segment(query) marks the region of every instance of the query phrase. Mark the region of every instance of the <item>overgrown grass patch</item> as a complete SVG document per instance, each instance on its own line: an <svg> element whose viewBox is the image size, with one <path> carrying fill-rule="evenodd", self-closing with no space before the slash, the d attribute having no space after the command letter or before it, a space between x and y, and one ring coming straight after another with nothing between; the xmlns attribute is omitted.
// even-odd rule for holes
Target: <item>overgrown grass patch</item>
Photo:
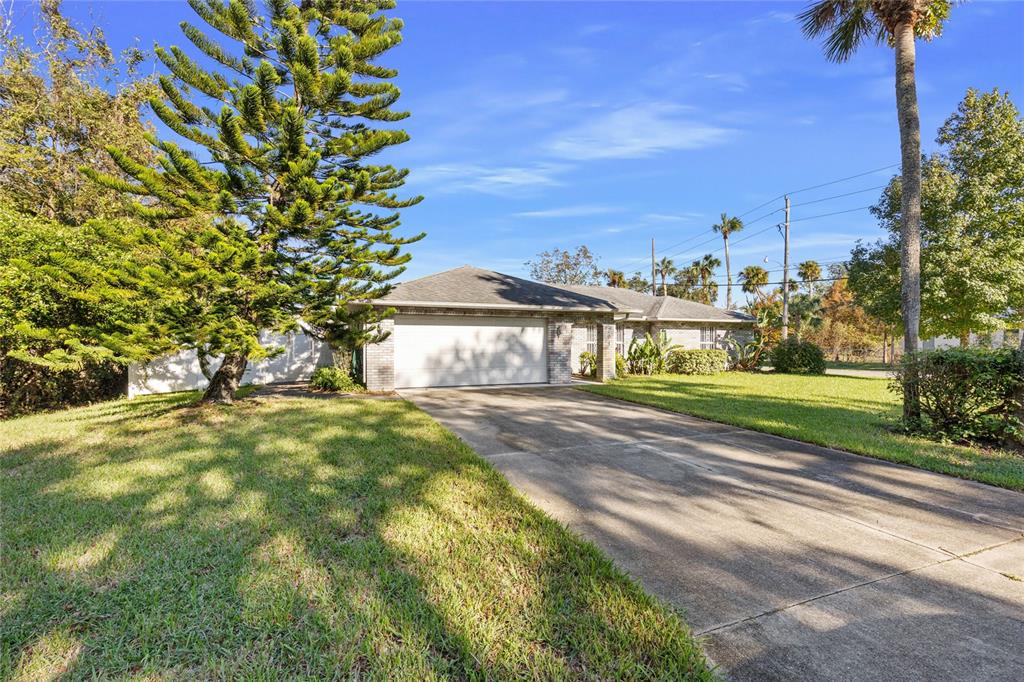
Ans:
<svg viewBox="0 0 1024 682"><path fill-rule="evenodd" d="M705 659L681 619L630 581L598 551L525 502L493 468L427 415L402 401L251 398L228 408L189 408L194 395L182 394L109 403L0 423L3 565L0 610L0 678L32 680L59 677L217 678L524 679L710 679Z"/></svg>
<svg viewBox="0 0 1024 682"><path fill-rule="evenodd" d="M836 448L1024 492L1024 457L1008 451L983 449L942 443L898 433L895 428L901 407L898 396L888 390L888 380L827 375L818 376L731 372L713 377L662 375L650 377L627 377L608 384L579 386L583 390L817 444Z"/></svg>

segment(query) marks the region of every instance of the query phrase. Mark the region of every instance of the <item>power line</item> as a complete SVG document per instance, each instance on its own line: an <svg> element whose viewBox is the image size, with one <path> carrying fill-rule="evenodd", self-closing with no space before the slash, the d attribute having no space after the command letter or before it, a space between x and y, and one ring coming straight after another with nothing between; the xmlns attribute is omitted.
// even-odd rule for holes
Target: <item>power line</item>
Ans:
<svg viewBox="0 0 1024 682"><path fill-rule="evenodd" d="M785 192L737 216L741 218L788 195L792 195L798 193L829 186L868 175L869 175L901 165L897 163L834 180L811 186Z"/></svg>
<svg viewBox="0 0 1024 682"><path fill-rule="evenodd" d="M872 206L863 206L855 208L839 211L800 218L793 219L791 222L803 221L826 217L848 213L864 210L872 208Z"/></svg>
<svg viewBox="0 0 1024 682"><path fill-rule="evenodd" d="M843 276L837 277L822 278L810 280L801 280L798 282L795 280L790 280L790 283L803 284L807 283L832 282L848 279L848 276ZM770 282L758 285L758 288L768 286L782 286L784 283L780 281L778 282ZM745 283L737 282L732 284L722 283L716 283L719 287L742 286Z"/></svg>
<svg viewBox="0 0 1024 682"><path fill-rule="evenodd" d="M883 189L887 186L885 185L878 186L846 193L804 202L793 204L794 207L804 206L824 202L829 200L851 196L875 190Z"/></svg>

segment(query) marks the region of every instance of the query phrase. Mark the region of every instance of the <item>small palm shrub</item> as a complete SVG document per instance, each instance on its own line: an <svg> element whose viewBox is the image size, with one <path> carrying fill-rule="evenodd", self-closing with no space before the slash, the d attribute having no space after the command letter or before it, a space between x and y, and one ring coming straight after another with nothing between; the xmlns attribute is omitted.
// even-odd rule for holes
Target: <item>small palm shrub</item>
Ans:
<svg viewBox="0 0 1024 682"><path fill-rule="evenodd" d="M825 356L821 348L811 342L791 337L779 343L771 352L771 363L774 370L781 373L808 374L825 374Z"/></svg>
<svg viewBox="0 0 1024 682"><path fill-rule="evenodd" d="M310 387L315 390L344 393L356 393L366 390L353 379L350 373L338 367L328 366L315 369L310 381Z"/></svg>
<svg viewBox="0 0 1024 682"><path fill-rule="evenodd" d="M662 332L657 338L653 338L649 333L642 338L634 337L629 346L626 358L627 369L629 374L645 375L665 373L669 356L680 347L670 343L666 333Z"/></svg>
<svg viewBox="0 0 1024 682"><path fill-rule="evenodd" d="M595 353L588 351L583 351L579 357L580 367L581 374L589 376L596 376L597 370L597 357Z"/></svg>
<svg viewBox="0 0 1024 682"><path fill-rule="evenodd" d="M1024 444L1024 351L1016 349L983 350L954 348L904 356L891 385L892 390L902 392L905 384L916 382L923 412L927 419L923 424L911 425L941 439L960 440L1000 440L1006 443Z"/></svg>
<svg viewBox="0 0 1024 682"><path fill-rule="evenodd" d="M754 371L760 367L766 347L765 337L757 333L752 341L744 343L732 337L727 337L726 340L729 346L730 368L737 371Z"/></svg>
<svg viewBox="0 0 1024 682"><path fill-rule="evenodd" d="M718 349L678 349L671 353L667 361L667 369L669 373L689 375L713 375L723 371L727 368L729 356L726 351Z"/></svg>

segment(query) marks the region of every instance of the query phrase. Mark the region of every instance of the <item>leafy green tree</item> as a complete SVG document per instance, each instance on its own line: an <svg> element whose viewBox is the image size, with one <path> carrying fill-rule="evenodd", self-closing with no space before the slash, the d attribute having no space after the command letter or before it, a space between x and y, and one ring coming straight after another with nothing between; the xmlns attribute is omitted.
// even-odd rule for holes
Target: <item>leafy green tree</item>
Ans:
<svg viewBox="0 0 1024 682"><path fill-rule="evenodd" d="M744 225L741 219L737 217L730 217L723 211L719 223L712 225L712 230L722 235L724 246L724 251L727 281L726 294L727 301L726 306L729 310L733 309L732 294L732 282L730 258L729 245L729 236L743 230Z"/></svg>
<svg viewBox="0 0 1024 682"><path fill-rule="evenodd" d="M699 283L697 289L697 300L708 305L713 305L717 299L719 286L714 278L717 268L721 266L721 261L712 254L705 254L701 259L695 260L691 266Z"/></svg>
<svg viewBox="0 0 1024 682"><path fill-rule="evenodd" d="M142 164L124 149L107 149L127 180L93 167L84 170L100 184L142 198L134 210L150 224L135 240L169 256L139 274L137 285L157 295L153 314L120 337L120 353L136 352L144 335L159 334L177 348L194 348L202 355L224 357L204 396L204 401L230 402L249 360L276 352L259 343L260 330L290 331L301 317L328 338L356 345L377 340L375 325L381 315L360 301L383 295L411 256L401 248L423 236L398 237L399 211L421 199L399 199L394 193L404 182L408 171L371 161L379 153L408 139L407 133L392 126L408 114L392 109L399 97L394 70L379 63L379 58L401 41L402 22L385 14L393 0L366 0L356 3L333 0L268 0L264 15L248 0L188 0L199 17L221 37L219 43L189 21L181 24L184 35L205 58L201 64L180 47L156 48L156 55L171 73L158 79L163 98L149 102L158 118L199 153L167 140L151 139L160 156L156 168Z"/></svg>
<svg viewBox="0 0 1024 682"><path fill-rule="evenodd" d="M922 304L922 328L927 335L954 335L966 347L971 332L987 332L1020 322L1024 289L1024 121L1008 96L993 92L981 94L971 90L939 132L940 153L925 159L922 188L923 285ZM894 290L898 280L895 257L902 206L902 181L893 177L872 212L891 233L890 239L871 246L859 245L852 254L850 287L866 310L891 325L902 321L893 308Z"/></svg>
<svg viewBox="0 0 1024 682"><path fill-rule="evenodd" d="M667 297L668 293L667 279L676 273L676 267L673 261L670 258L664 257L657 262L655 270L656 276L660 277L662 286L662 295Z"/></svg>
<svg viewBox="0 0 1024 682"><path fill-rule="evenodd" d="M648 293L651 289L651 283L639 272L634 272L625 283L625 287L632 290L644 293Z"/></svg>
<svg viewBox="0 0 1024 682"><path fill-rule="evenodd" d="M524 264L529 268L531 278L537 281L553 284L576 285L596 285L601 283L601 272L597 265L597 257L593 255L587 246L581 245L574 251L562 250L557 248L539 253L535 260L528 261Z"/></svg>
<svg viewBox="0 0 1024 682"><path fill-rule="evenodd" d="M895 92L900 136L903 194L901 234L901 300L905 325L904 343L906 352L912 353L918 349L921 311L921 261L921 181L920 121L916 87L916 38L929 40L941 34L943 22L949 17L952 0L814 0L799 16L804 34L811 38L824 37L826 58L835 62L846 62L862 43L873 40L877 43L886 42L894 48L896 72ZM920 421L919 400L912 381L907 383L904 395L904 418L909 424Z"/></svg>
<svg viewBox="0 0 1024 682"><path fill-rule="evenodd" d="M45 0L39 4L41 21L35 32L35 44L31 44L0 25L0 196L8 207L27 215L77 226L89 219L126 215L127 203L119 193L98 188L79 173L79 166L87 164L108 172L117 170L103 146L114 144L141 160L151 160L145 125L140 121L139 108L155 92L152 81L134 79L134 69L142 55L136 50L127 51L120 65L98 29L82 32L62 17L59 0Z"/></svg>

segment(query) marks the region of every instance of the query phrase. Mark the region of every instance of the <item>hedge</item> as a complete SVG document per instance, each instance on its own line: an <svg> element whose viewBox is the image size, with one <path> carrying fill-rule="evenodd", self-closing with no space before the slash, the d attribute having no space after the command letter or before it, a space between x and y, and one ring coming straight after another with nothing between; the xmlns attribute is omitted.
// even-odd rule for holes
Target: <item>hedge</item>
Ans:
<svg viewBox="0 0 1024 682"><path fill-rule="evenodd" d="M720 349L680 349L672 352L668 358L667 369L669 373L692 375L712 375L723 371L727 368L728 360L728 353Z"/></svg>

